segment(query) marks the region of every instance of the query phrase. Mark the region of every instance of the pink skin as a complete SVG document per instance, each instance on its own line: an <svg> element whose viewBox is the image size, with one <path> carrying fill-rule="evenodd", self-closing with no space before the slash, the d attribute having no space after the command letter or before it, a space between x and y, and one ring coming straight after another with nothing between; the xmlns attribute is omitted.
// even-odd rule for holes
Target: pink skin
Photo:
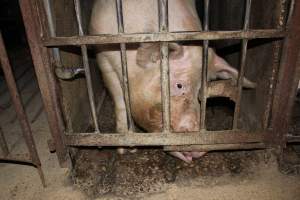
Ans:
<svg viewBox="0 0 300 200"><path fill-rule="evenodd" d="M127 55L128 77L132 115L136 123L145 130L149 132L160 132L162 127L161 104L160 53L159 44L142 43L139 48L127 49L126 53ZM170 55L169 59L170 75L171 128L176 132L199 131L200 111L200 106L198 100L198 93L201 85L202 53L202 47L198 46L183 46L173 43L169 43ZM123 132L127 130L126 111L125 107L124 96L121 85L122 81L122 71L119 48L103 48L99 46L97 48L97 61L101 70L105 84L109 91L113 99L115 105L116 123L118 132ZM124 24L126 33L158 32L158 11L157 0L133 0L131 1L124 1L123 8ZM168 2L169 26L169 31L202 31L201 23L196 11L195 0L173 0ZM115 2L106 0L95 0L91 17L90 34L117 34L117 20ZM237 71L230 66L226 61L216 55L211 48L209 53L210 57L208 69L208 79L213 80L220 78L228 79L237 77ZM186 162L191 162L193 158L198 158L205 154L205 152L195 152L170 152L170 154Z"/></svg>

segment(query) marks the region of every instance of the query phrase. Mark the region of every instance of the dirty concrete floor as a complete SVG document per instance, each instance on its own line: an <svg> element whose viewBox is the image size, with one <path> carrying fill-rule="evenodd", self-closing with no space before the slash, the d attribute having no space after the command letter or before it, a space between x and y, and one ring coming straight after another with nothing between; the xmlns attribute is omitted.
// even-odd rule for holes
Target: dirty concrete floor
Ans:
<svg viewBox="0 0 300 200"><path fill-rule="evenodd" d="M86 164L81 174L74 178L74 172L59 167L56 156L48 152L47 141L50 135L45 114L43 111L32 124L32 128L45 175L47 187L43 189L36 169L30 166L0 162L0 199L8 200L57 199L81 200L94 198L99 199L167 199L172 200L179 199L202 200L224 199L237 200L250 199L295 200L300 199L300 176L293 173L286 175L279 172L275 158L269 154L261 151L249 152L245 151L241 152L210 153L190 166L172 158L159 150L139 149L136 154L127 154L121 157L110 150L81 151L77 162ZM13 110L10 108L0 112L0 120L11 151L15 153L22 153L26 148L21 136L21 131L16 121L12 122L14 117ZM41 105L39 93L29 104L26 110L31 121L36 116ZM25 88L22 96L24 101L30 97L35 89L35 84L28 84L29 86ZM88 157L80 156L86 153L99 158L97 162L79 159L88 159ZM83 179L90 176L93 171L99 171L99 175L88 179ZM77 169L78 174L82 165L76 165ZM93 188L94 182L99 185ZM104 183L101 188L98 183ZM140 191L141 187L144 191Z"/></svg>

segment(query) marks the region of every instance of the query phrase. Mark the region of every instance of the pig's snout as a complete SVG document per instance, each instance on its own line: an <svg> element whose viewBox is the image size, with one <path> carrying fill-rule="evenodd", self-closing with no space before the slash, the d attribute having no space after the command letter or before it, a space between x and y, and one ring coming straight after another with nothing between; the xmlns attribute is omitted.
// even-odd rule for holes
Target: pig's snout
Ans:
<svg viewBox="0 0 300 200"><path fill-rule="evenodd" d="M185 116L181 117L177 124L174 125L174 131L181 132L188 132L195 131L199 130L199 123L196 117L192 114L187 114L189 115L183 115Z"/></svg>

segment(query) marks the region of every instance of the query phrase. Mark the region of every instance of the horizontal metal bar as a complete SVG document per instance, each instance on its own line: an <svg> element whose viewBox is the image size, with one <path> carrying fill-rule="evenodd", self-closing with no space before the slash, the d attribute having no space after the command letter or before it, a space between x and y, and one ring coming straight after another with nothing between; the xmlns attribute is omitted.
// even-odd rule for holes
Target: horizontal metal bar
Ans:
<svg viewBox="0 0 300 200"><path fill-rule="evenodd" d="M251 133L243 131L236 132L232 131L206 131L202 130L204 131L189 133L168 133L164 134L158 133L134 133L130 134L122 133L123 134L117 133L96 134L92 133L78 133L66 134L66 144L70 146L154 146L177 145L192 145L215 144L225 144L244 143L263 142L263 138L264 132Z"/></svg>
<svg viewBox="0 0 300 200"><path fill-rule="evenodd" d="M206 151L225 150L235 150L240 149L238 150L245 149L262 149L266 148L265 144L263 143L242 143L238 144L221 144L203 145L197 145L179 146L165 146L164 149L166 151Z"/></svg>
<svg viewBox="0 0 300 200"><path fill-rule="evenodd" d="M45 39L44 37L43 41L44 45L49 47L54 46L82 45L101 44L110 44L127 43L150 42L163 42L184 41L207 40L237 39L241 39L270 38L281 38L286 36L286 31L278 29L259 29L261 30L238 31L212 31L190 32L181 32L159 33L154 33L120 34L107 34L95 35L83 36L61 37L53 37Z"/></svg>
<svg viewBox="0 0 300 200"><path fill-rule="evenodd" d="M293 135L289 135L285 136L287 137L287 142L290 143L300 143L300 135L295 136Z"/></svg>

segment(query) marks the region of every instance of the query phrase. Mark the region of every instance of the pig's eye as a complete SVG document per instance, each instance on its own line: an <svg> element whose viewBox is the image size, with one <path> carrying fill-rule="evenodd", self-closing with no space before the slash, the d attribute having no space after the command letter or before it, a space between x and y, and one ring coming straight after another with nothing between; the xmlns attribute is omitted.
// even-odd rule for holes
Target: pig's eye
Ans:
<svg viewBox="0 0 300 200"><path fill-rule="evenodd" d="M182 89L183 87L184 86L180 83L176 83L176 85L178 89Z"/></svg>

